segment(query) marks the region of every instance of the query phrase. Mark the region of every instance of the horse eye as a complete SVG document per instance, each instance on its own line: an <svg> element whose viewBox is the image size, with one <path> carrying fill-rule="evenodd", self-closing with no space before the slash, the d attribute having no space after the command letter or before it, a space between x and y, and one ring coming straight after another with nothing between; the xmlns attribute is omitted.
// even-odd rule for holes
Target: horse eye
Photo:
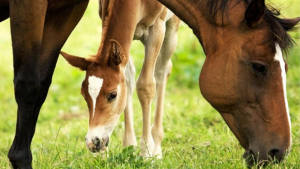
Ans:
<svg viewBox="0 0 300 169"><path fill-rule="evenodd" d="M260 64L256 63L252 63L252 69L255 73L260 75L265 76L267 75L267 70L265 65Z"/></svg>
<svg viewBox="0 0 300 169"><path fill-rule="evenodd" d="M108 93L107 100L110 102L115 100L117 96L117 92L115 91L111 92L109 95Z"/></svg>

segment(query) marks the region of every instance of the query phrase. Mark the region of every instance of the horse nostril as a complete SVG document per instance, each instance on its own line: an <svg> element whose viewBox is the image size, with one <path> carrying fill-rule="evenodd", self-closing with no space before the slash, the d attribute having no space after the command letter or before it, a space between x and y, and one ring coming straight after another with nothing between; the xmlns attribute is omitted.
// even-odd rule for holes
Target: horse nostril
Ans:
<svg viewBox="0 0 300 169"><path fill-rule="evenodd" d="M279 150L277 149L274 149L270 150L268 154L272 157L276 157L276 154L280 153L279 152Z"/></svg>
<svg viewBox="0 0 300 169"><path fill-rule="evenodd" d="M94 139L92 139L93 144L97 147L99 147L100 143L100 139L97 137Z"/></svg>
<svg viewBox="0 0 300 169"><path fill-rule="evenodd" d="M268 152L268 154L270 159L275 162L279 162L284 158L284 154L283 151L280 150L276 148L272 149Z"/></svg>

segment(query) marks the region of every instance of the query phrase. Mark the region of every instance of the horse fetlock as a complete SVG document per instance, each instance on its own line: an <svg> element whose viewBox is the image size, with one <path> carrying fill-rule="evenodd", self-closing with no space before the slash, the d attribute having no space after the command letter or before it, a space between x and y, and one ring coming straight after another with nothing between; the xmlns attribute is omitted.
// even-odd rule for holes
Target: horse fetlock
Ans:
<svg viewBox="0 0 300 169"><path fill-rule="evenodd" d="M31 163L32 161L32 156L30 151L22 150L21 151L13 150L12 146L8 154L8 158L11 164L14 169L32 169Z"/></svg>

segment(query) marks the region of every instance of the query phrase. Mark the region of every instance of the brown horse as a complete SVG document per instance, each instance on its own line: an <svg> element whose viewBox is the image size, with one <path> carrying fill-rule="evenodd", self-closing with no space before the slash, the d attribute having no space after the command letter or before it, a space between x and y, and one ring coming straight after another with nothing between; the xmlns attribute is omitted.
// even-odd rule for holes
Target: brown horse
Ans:
<svg viewBox="0 0 300 169"><path fill-rule="evenodd" d="M54 69L61 49L70 34L81 18L88 4L88 0L29 0L0 0L0 22L10 17L13 51L14 73L14 85L16 101L18 105L16 131L15 137L12 145L9 151L8 157L14 169L15 168L31 168L32 156L30 147L35 130L36 123L39 113L41 107L46 98L51 81Z"/></svg>
<svg viewBox="0 0 300 169"><path fill-rule="evenodd" d="M213 1L207 0L159 0L173 11L193 29L205 51L207 58L200 76L200 85L202 94L221 114L246 151L245 157L253 155L254 159L247 160L250 164L259 160L268 160L268 156L275 158L280 161L287 153L291 145L290 127L285 87L285 72L287 68L281 51L287 49L292 42L286 32L294 27L300 19L281 19L276 17L276 11L266 8L263 0L254 0L250 2L246 0L217 0ZM14 168L31 168L32 157L30 147L39 111L46 97L60 49L82 16L89 0L75 0L71 1L59 0L26 0L22 1L10 0L0 0L0 22L11 16L11 26L14 62L14 75L15 95L18 106L18 113L16 134L8 156ZM109 39L123 39L123 35L105 40L100 49L107 52L106 63L110 63L111 67L106 66L105 69L112 69L116 72L123 70L128 60L128 52L121 42ZM143 65L144 79L140 76L138 84L139 96L142 101L144 96L147 102L151 102L154 85L154 80L150 80L150 88L145 87L152 77L147 73L148 65ZM119 93L106 91L101 97L109 101L115 100ZM77 62L82 64L77 66L100 67L85 60ZM117 78L122 81L122 86L111 89L115 90L124 87L125 76L118 77L111 74L112 79ZM97 93L94 87L100 87L96 85L90 87L90 93ZM123 31L128 31L128 23L124 23ZM126 13L121 17L137 17ZM93 106L93 100L90 96L89 107ZM109 16L109 13L102 11L103 16ZM104 48L109 41L112 47ZM119 26L118 22L107 27ZM90 80L101 82L98 77ZM114 107L109 105L103 109L109 109ZM103 86L110 82L102 81ZM150 129L144 132L149 136ZM144 104L149 111L149 104ZM142 34L147 29L141 29ZM85 96L89 91L83 91ZM153 50L147 49L146 53Z"/></svg>
<svg viewBox="0 0 300 169"><path fill-rule="evenodd" d="M132 115L133 111L132 104L132 96L135 84L135 69L129 53L131 45L133 39L139 40L145 45L145 57L143 66L139 77L137 81L137 92L142 107L143 115L143 131L140 143L142 156L153 156L162 157L161 144L163 137L163 127L162 122L165 87L172 66L170 58L174 51L177 44L177 31L179 27L180 20L171 12L157 1L149 0L125 0L121 1L115 0L100 0L100 11L99 13L103 23L103 30L101 42L98 52L93 58L86 59L60 52L71 65L86 71L86 77L82 84L81 92L87 103L89 110L89 129L86 138L86 146L93 152L105 151L109 142L109 138L118 120L121 113L125 110L125 132L123 142L124 146L137 144L133 128L133 122ZM151 104L156 92L156 113L152 129L150 118Z"/></svg>
<svg viewBox="0 0 300 169"><path fill-rule="evenodd" d="M291 129L288 105L286 94L286 77L287 65L283 56L282 50L285 51L292 45L292 41L287 32L293 28L300 20L300 18L290 19L284 19L278 18L279 12L273 8L266 6L264 0L177 0L159 0L192 28L195 34L199 40L207 56L199 78L199 83L201 92L205 98L222 116L245 150L244 157L249 164L253 164L253 162L266 161L273 159L280 161L288 154L291 146Z"/></svg>

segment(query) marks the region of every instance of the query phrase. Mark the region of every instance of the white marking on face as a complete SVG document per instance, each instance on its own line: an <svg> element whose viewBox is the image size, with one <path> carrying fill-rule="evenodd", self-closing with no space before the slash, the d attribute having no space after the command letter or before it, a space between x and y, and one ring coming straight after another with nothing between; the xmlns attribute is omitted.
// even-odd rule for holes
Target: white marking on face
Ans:
<svg viewBox="0 0 300 169"><path fill-rule="evenodd" d="M291 132L291 123L290 119L288 103L287 99L286 86L286 78L285 63L283 58L282 51L279 45L276 42L276 53L274 59L280 63L281 72L282 82L283 86L284 96L286 111L289 123L290 129L290 134ZM290 144L291 146L291 143Z"/></svg>
<svg viewBox="0 0 300 169"><path fill-rule="evenodd" d="M93 108L92 106L93 112L93 117L94 117L96 102L98 96L102 87L103 83L103 79L101 78L99 78L95 76L90 76L88 80L88 90L89 94L92 99L93 103Z"/></svg>

